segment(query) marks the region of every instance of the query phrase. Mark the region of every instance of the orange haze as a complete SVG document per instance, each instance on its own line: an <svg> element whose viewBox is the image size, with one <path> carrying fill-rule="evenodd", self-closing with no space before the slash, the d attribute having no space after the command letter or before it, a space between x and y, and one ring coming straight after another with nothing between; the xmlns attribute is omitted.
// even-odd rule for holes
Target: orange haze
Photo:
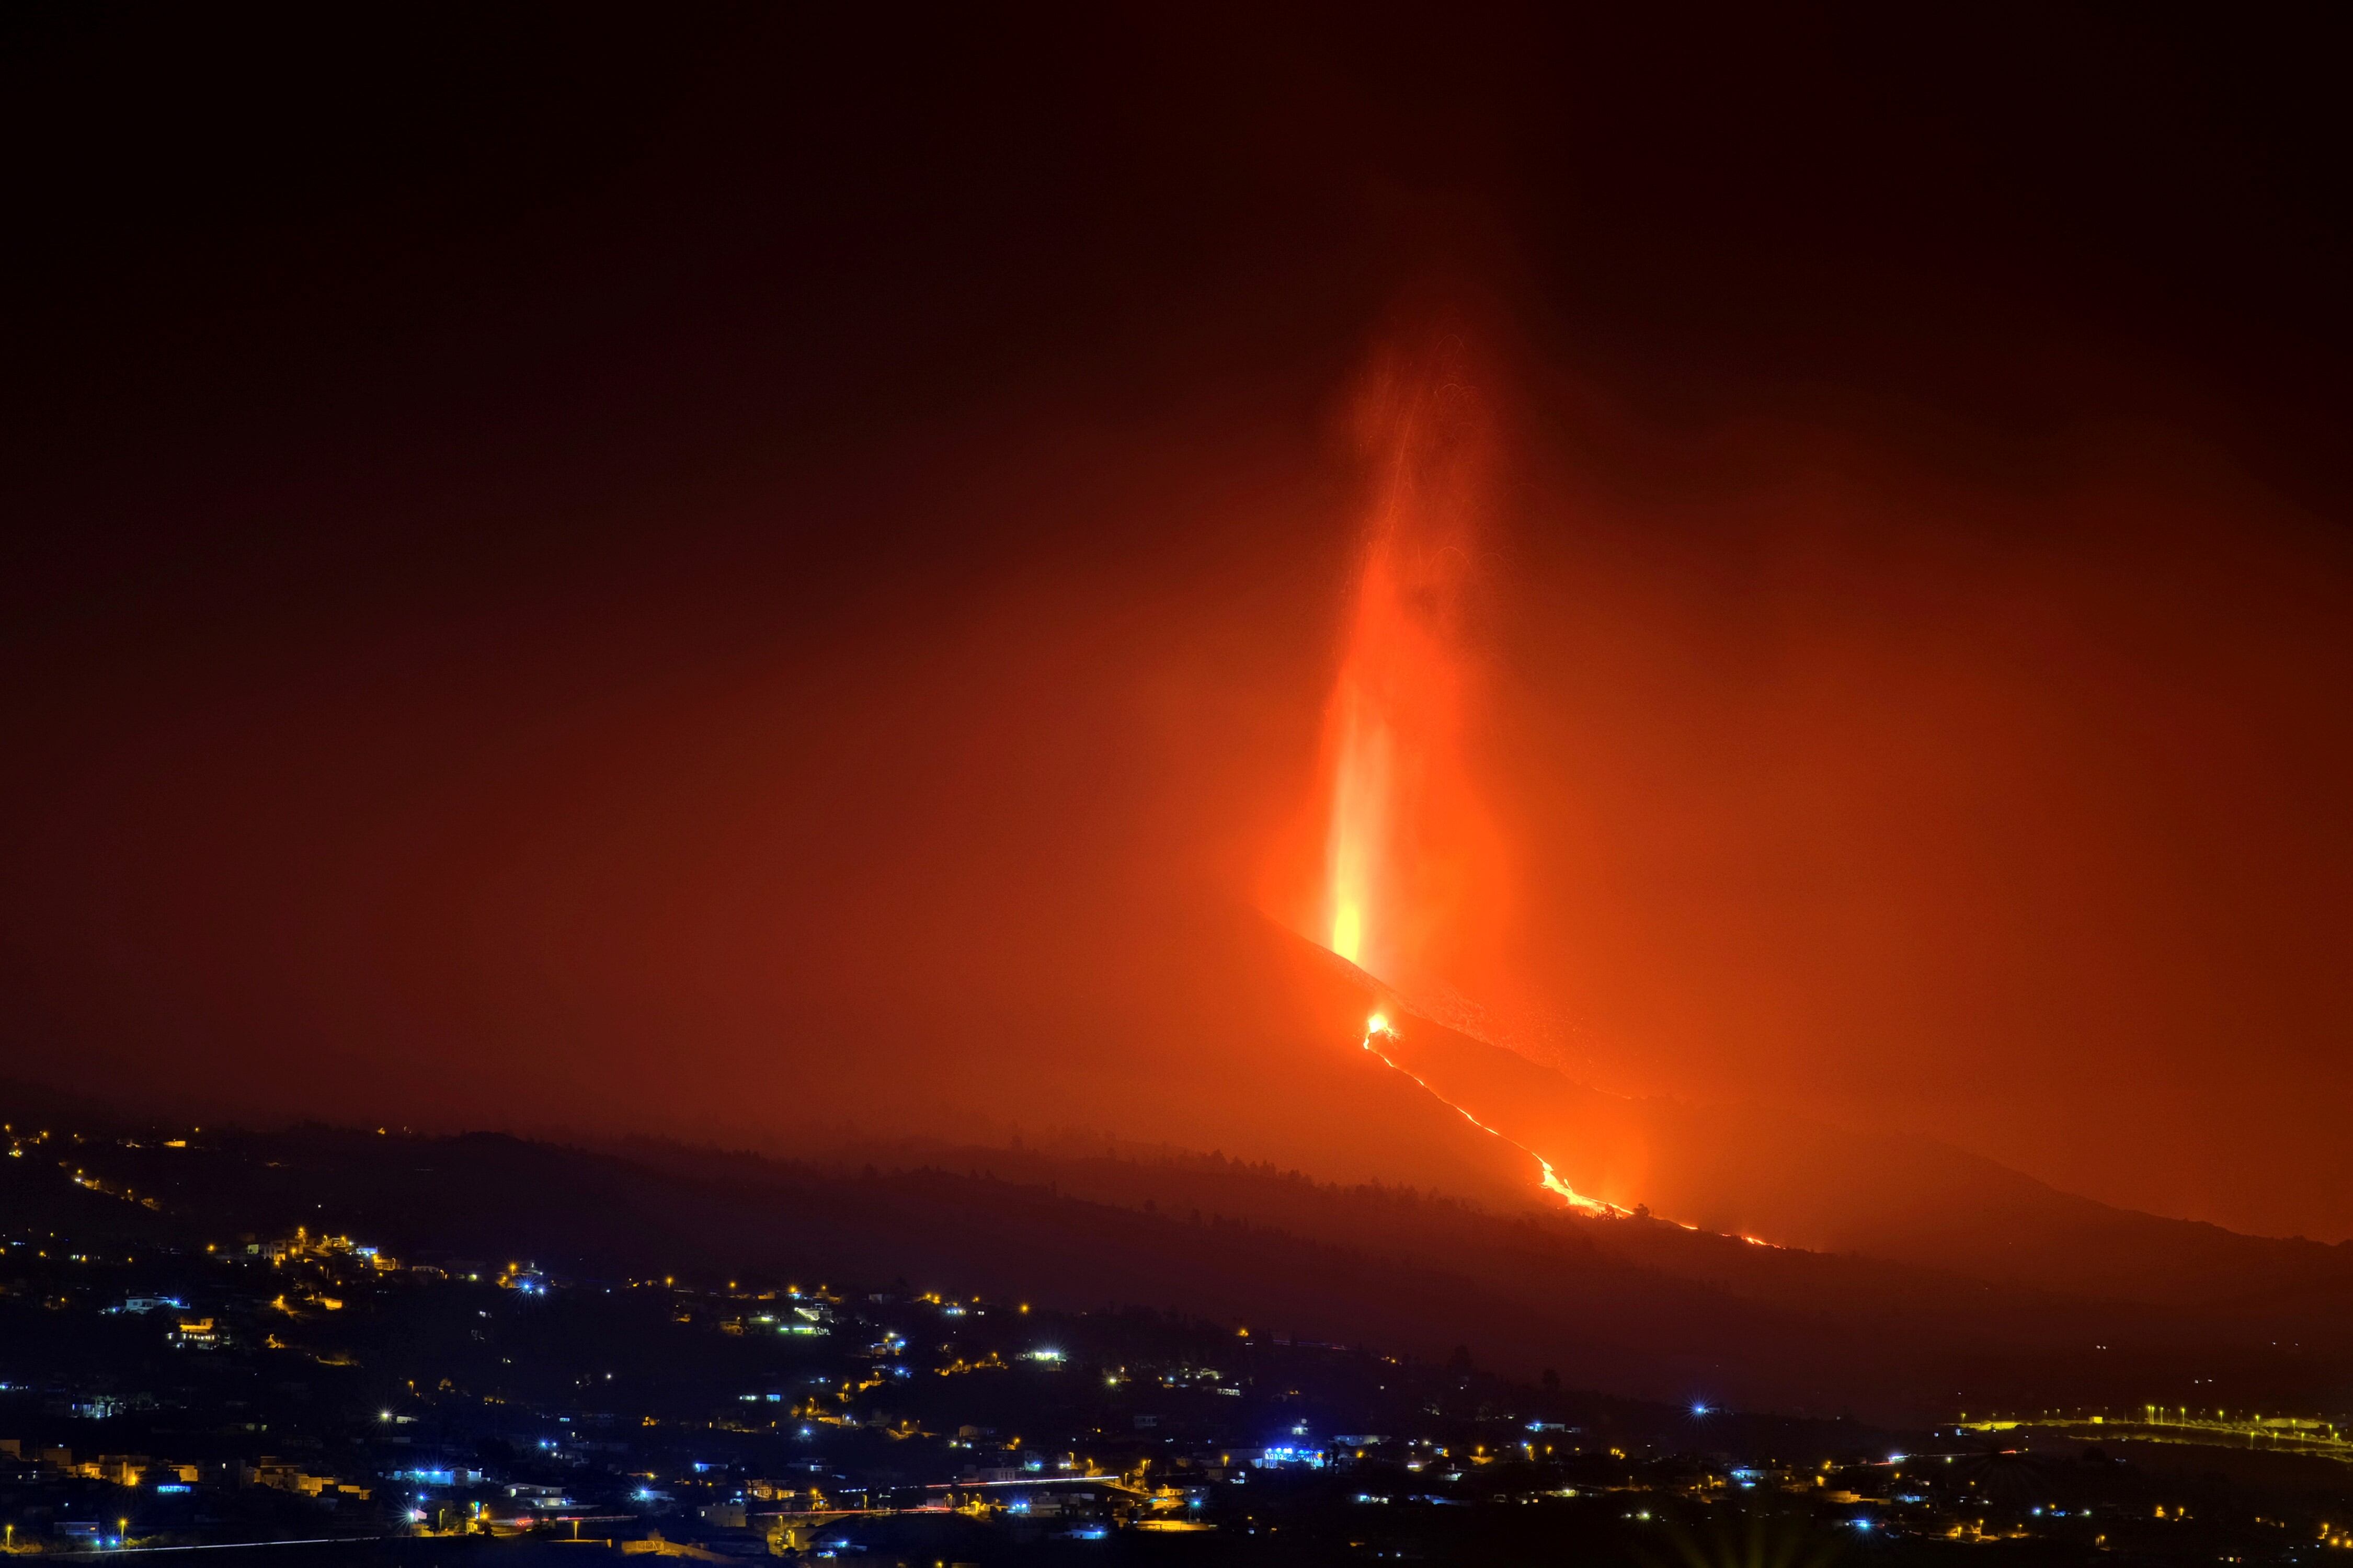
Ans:
<svg viewBox="0 0 2353 1568"><path fill-rule="evenodd" d="M352 47L232 7L74 8L15 39L12 321L0 440L0 1076L58 1079L174 1114L651 1131L804 1150L839 1128L997 1137L1071 1124L1361 1177L1528 1190L1529 1161L1431 1139L1425 1095L1361 1047L1373 972L1426 1016L1570 1072L1563 1095L1672 1097L1645 1124L1774 1129L1807 1117L1906 1145L1938 1139L2091 1196L2253 1229L2353 1237L2353 291L2336 44L2147 7L1669 7L1517 5L1429 17L1373 8L953 7L912 26L876 6L458 8ZM1488 1109L1584 1193L1641 1199L1650 1169L1613 1165ZM1438 1084L1425 1036L1401 1017L1398 1060Z"/></svg>

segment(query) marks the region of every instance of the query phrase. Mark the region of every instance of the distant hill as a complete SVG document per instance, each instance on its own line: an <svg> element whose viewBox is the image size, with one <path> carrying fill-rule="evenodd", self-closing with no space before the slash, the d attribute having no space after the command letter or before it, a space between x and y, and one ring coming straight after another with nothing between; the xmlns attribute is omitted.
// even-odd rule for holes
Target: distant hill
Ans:
<svg viewBox="0 0 2353 1568"><path fill-rule="evenodd" d="M1578 1192L1713 1230L1820 1251L1853 1252L2031 1289L2214 1311L2311 1311L2340 1328L2353 1326L2353 1246L2244 1236L2211 1224L2158 1217L2065 1193L2001 1164L1928 1139L1863 1134L1757 1106L1618 1097L1597 1090L1514 1051L1409 1014L1385 1049L1439 1094L1552 1163ZM1270 927L1267 940L1297 947L1299 966L1353 980L1362 1007L1398 1011L1380 982L1293 935Z"/></svg>
<svg viewBox="0 0 2353 1568"><path fill-rule="evenodd" d="M1366 1013L1396 1003L1380 981L1249 910L1193 900L1130 915L1155 940L1073 958L1061 1005L1002 1015L977 1008L969 1041L946 1034L932 1049L938 1082L919 1084L883 1066L849 1088L798 1092L794 1064L858 1056L813 1022L744 1068L744 1090L662 1122L614 1113L588 1127L596 1137L634 1130L805 1158L839 1137L809 1129L854 1123L886 1132L956 1127L959 1141L1005 1142L1015 1127L1087 1126L1134 1140L1270 1163L1342 1185L1377 1183L1446 1193L1501 1212L1552 1206L1535 1184L1534 1157L1465 1121L1449 1101L1550 1161L1578 1191L1704 1228L1826 1252L1852 1252L2031 1290L2274 1321L2283 1316L2338 1332L2353 1319L2353 1247L2250 1237L2102 1205L1945 1144L1837 1127L1771 1108L1682 1099L1630 1100L1601 1092L1528 1058L1429 1019L1402 1014L1390 1054L1430 1084L1428 1090L1358 1048ZM135 1081L69 1113L82 1125L143 1115ZM529 1097L487 1102L486 1117L531 1116Z"/></svg>
<svg viewBox="0 0 2353 1568"><path fill-rule="evenodd" d="M158 1200L195 1240L217 1243L306 1224L340 1226L400 1249L488 1259L517 1255L592 1275L699 1270L892 1280L1093 1306L1115 1299L1436 1356L1466 1343L1489 1365L1623 1394L1909 1421L1994 1405L2207 1401L2338 1409L2353 1402L2353 1248L2253 1237L2103 1205L1935 1142L1865 1136L1750 1107L1619 1099L1432 1021L1406 1016L1386 1050L1422 1083L1359 1047L1366 1013L1394 1003L1374 978L1254 918L1202 924L1169 942L1189 970L1134 984L1134 1026L1104 1039L1105 1080L1162 1142L984 1147L881 1142L849 1151L795 1139L796 1120L839 1108L776 1102L763 1125L724 1137L788 1158L718 1154L696 1142L407 1137L316 1127L266 1133L214 1131L172 1151L102 1103L0 1085L0 1110L100 1133L71 1156ZM1578 1188L1657 1219L1576 1217L1540 1189L1532 1149ZM90 1199L15 1160L13 1208Z"/></svg>
<svg viewBox="0 0 2353 1568"><path fill-rule="evenodd" d="M1341 1187L1226 1159L902 1146L834 1163L793 1163L659 1142L593 1150L484 1134L433 1139L312 1127L274 1133L208 1133L174 1149L156 1140L89 1138L5 1163L0 1212L60 1230L132 1219L151 1246L162 1222L183 1247L232 1246L306 1226L348 1233L407 1258L532 1262L575 1279L659 1276L935 1289L1084 1308L1116 1302L1177 1310L1269 1333L1442 1358L1464 1344L1480 1364L1525 1379L1550 1368L1570 1385L1651 1398L1903 1422L1966 1409L2085 1403L2133 1404L2221 1372L2224 1385L2205 1396L2308 1407L2347 1386L2344 1349L2277 1350L2263 1327L2168 1310L2056 1297L1873 1259L1762 1247L1659 1222L1504 1208L1394 1188ZM157 1207L73 1185L69 1170Z"/></svg>

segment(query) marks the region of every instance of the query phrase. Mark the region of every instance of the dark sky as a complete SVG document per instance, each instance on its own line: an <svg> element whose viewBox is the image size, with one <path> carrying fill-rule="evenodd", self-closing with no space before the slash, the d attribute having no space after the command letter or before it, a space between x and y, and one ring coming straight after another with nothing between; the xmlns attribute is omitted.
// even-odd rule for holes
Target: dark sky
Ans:
<svg viewBox="0 0 2353 1568"><path fill-rule="evenodd" d="M1449 957L1464 989L1558 1019L1585 1071L1620 1089L1736 1099L1938 1135L2094 1195L2268 1231L2353 1236L2348 697L2353 695L2347 38L2329 10L1553 7L819 16L817 9L17 10L0 69L7 212L0 822L0 1037L22 1072L167 1103L457 1125L938 1126L955 1116L1074 1121L1203 1142L1234 1134L1194 1060L1205 1030L1273 1038L1293 1016L1242 984L1206 909L1272 902L1315 842L1316 752L1365 495L1340 425L1349 389L1383 343L1451 331L1473 344L1504 458L1471 634L1488 695L1469 762L1513 868Z"/></svg>

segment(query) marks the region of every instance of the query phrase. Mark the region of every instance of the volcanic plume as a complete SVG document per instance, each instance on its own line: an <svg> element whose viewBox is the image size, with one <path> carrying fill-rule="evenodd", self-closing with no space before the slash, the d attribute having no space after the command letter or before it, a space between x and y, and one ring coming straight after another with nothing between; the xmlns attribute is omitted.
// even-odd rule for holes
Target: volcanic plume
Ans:
<svg viewBox="0 0 2353 1568"><path fill-rule="evenodd" d="M1353 432L1371 481L1366 540L1326 723L1324 777L1327 806L1324 939L1337 954L1409 993L1427 990L1461 950L1474 906L1491 922L1504 901L1504 881L1498 837L1472 782L1464 750L1479 699L1475 666L1467 650L1469 607L1476 584L1482 518L1496 459L1488 401L1460 340L1449 337L1418 353L1390 352L1367 373L1354 409Z"/></svg>
<svg viewBox="0 0 2353 1568"><path fill-rule="evenodd" d="M1469 1008L1444 977L1481 931L1491 934L1505 897L1501 839L1472 784L1467 754L1479 684L1468 641L1468 606L1477 584L1480 531L1496 458L1492 415L1460 338L1445 337L1416 355L1394 351L1376 363L1358 393L1353 432L1372 479L1369 523L1326 726L1326 879L1323 938L1332 952L1377 979L1411 1006L1470 1030ZM1612 1205L1580 1194L1558 1176L1552 1163L1394 1059L1384 1046L1396 1038L1388 1018L1374 1015L1362 1047L1474 1126L1530 1155L1545 1187L1578 1209L1608 1213Z"/></svg>

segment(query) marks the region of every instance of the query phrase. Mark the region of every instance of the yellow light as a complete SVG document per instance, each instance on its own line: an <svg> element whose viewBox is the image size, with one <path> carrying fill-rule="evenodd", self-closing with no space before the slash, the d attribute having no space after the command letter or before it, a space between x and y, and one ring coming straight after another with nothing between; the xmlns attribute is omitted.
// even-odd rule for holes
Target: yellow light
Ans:
<svg viewBox="0 0 2353 1568"><path fill-rule="evenodd" d="M1387 1034L1389 1028L1388 1022L1384 1014L1375 1013L1367 1019L1367 1033L1372 1034Z"/></svg>
<svg viewBox="0 0 2353 1568"><path fill-rule="evenodd" d="M1333 929L1332 948L1335 952L1352 963L1358 960L1362 933L1362 920L1358 906L1352 901L1340 904L1335 913Z"/></svg>

